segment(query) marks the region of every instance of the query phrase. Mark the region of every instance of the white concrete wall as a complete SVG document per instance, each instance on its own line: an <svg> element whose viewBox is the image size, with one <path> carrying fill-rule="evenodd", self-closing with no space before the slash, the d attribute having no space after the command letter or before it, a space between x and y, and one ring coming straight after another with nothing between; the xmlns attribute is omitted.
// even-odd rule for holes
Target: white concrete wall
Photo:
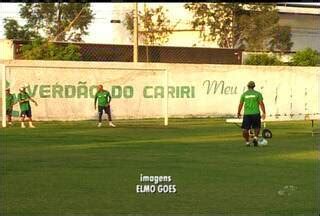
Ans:
<svg viewBox="0 0 320 216"><path fill-rule="evenodd" d="M168 105L169 117L204 116L223 116L236 114L240 96L245 89L248 81L252 80L256 81L256 90L262 92L266 106L267 114L271 115L308 114L314 114L319 113L319 79L320 72L319 67L293 67L230 65L169 64L125 63L80 62L44 61L16 61L5 61L7 69L7 78L13 92L17 93L19 88L24 84L28 85L31 92L39 103L38 107L33 106L34 118L38 120L68 120L91 119L96 118L96 112L93 107L93 98L89 96L95 93L95 86L102 83L109 91L113 92L112 110L115 118L146 118L163 116L166 99L160 97L166 85L165 69L168 71L168 78L169 94ZM117 98L120 86L123 92L121 97ZM17 105L14 110L19 110Z"/></svg>
<svg viewBox="0 0 320 216"><path fill-rule="evenodd" d="M13 42L12 40L0 39L0 60L13 60L14 58Z"/></svg>

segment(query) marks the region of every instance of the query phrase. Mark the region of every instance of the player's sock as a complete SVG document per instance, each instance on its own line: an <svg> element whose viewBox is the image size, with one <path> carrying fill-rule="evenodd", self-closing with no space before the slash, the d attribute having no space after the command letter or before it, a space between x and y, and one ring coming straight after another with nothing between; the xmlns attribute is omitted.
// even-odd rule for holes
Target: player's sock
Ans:
<svg viewBox="0 0 320 216"><path fill-rule="evenodd" d="M258 140L257 136L254 136L253 141L253 143L255 147L258 146L258 141L256 140Z"/></svg>
<svg viewBox="0 0 320 216"><path fill-rule="evenodd" d="M36 127L32 124L33 123L29 121L29 126L30 128L34 128Z"/></svg>
<svg viewBox="0 0 320 216"><path fill-rule="evenodd" d="M102 123L100 121L98 124L98 127L101 127L102 125Z"/></svg>
<svg viewBox="0 0 320 216"><path fill-rule="evenodd" d="M21 122L21 128L25 128L25 126L24 122Z"/></svg>
<svg viewBox="0 0 320 216"><path fill-rule="evenodd" d="M101 124L102 118L103 113L101 112L99 112L99 121Z"/></svg>

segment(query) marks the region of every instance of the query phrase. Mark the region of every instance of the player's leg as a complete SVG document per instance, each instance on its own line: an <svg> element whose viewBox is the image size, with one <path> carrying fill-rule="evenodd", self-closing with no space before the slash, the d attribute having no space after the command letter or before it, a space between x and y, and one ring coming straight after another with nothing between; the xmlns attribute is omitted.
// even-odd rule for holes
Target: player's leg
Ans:
<svg viewBox="0 0 320 216"><path fill-rule="evenodd" d="M258 115L254 115L253 118L252 123L252 127L254 130L254 142L255 146L258 146L258 142L257 141L259 136L261 125L261 118L260 114L256 114Z"/></svg>
<svg viewBox="0 0 320 216"><path fill-rule="evenodd" d="M114 127L116 126L112 123L111 109L109 104L106 108L105 106L105 111L108 117L109 125L109 126Z"/></svg>
<svg viewBox="0 0 320 216"><path fill-rule="evenodd" d="M249 130L245 129L244 128L242 133L244 140L245 138L246 146L250 146L249 137Z"/></svg>
<svg viewBox="0 0 320 216"><path fill-rule="evenodd" d="M6 114L9 127L10 126L12 126L12 109L10 108L6 110Z"/></svg>
<svg viewBox="0 0 320 216"><path fill-rule="evenodd" d="M256 137L258 137L260 132L260 126L259 128L255 128L254 131L255 138Z"/></svg>
<svg viewBox="0 0 320 216"><path fill-rule="evenodd" d="M21 128L25 128L24 119L25 121L26 111L21 111L20 118L21 124Z"/></svg>
<svg viewBox="0 0 320 216"><path fill-rule="evenodd" d="M8 115L8 122L9 126L12 126L12 115L10 115L12 114Z"/></svg>
<svg viewBox="0 0 320 216"><path fill-rule="evenodd" d="M254 117L257 115L247 115L248 119L247 121L247 125L249 128L250 131L252 129L255 130L255 122L256 118ZM258 140L256 136L254 134L253 139L253 141L252 141L255 147L258 146L258 141L256 140ZM250 135L249 136L250 138Z"/></svg>
<svg viewBox="0 0 320 216"><path fill-rule="evenodd" d="M243 130L242 133L242 135L246 143L245 144L246 146L250 146L249 138L250 122L250 118L246 115L244 115L243 118L242 126L241 126Z"/></svg>
<svg viewBox="0 0 320 216"><path fill-rule="evenodd" d="M29 123L29 127L31 128L35 128L35 126L33 124L32 120L32 116L31 107L28 111L27 109L26 116L28 117Z"/></svg>
<svg viewBox="0 0 320 216"><path fill-rule="evenodd" d="M34 127L32 117L28 117L29 125L30 128L35 128L35 125Z"/></svg>
<svg viewBox="0 0 320 216"><path fill-rule="evenodd" d="M102 106L98 106L98 127L101 127L102 125L102 118L104 107Z"/></svg>

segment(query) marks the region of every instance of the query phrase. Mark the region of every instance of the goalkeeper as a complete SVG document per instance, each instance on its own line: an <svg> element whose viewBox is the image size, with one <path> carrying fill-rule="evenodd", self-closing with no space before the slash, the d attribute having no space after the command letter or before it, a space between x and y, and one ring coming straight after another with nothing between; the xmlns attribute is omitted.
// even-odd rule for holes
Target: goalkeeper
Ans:
<svg viewBox="0 0 320 216"><path fill-rule="evenodd" d="M94 105L95 111L97 107L96 105L98 101L98 108L99 120L98 127L101 127L102 125L102 120L103 110L108 116L109 126L114 127L116 126L112 123L111 111L110 107L111 97L110 92L106 90L104 90L102 85L98 85L98 90L95 96Z"/></svg>

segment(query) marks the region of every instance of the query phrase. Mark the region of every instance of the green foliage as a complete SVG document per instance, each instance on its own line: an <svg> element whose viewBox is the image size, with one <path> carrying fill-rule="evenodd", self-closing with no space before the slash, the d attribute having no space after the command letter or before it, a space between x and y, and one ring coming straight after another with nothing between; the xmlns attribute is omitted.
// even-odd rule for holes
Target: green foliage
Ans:
<svg viewBox="0 0 320 216"><path fill-rule="evenodd" d="M9 39L20 39L21 37L21 28L16 20L10 19L5 18L4 21L4 28L6 29L5 34L6 38Z"/></svg>
<svg viewBox="0 0 320 216"><path fill-rule="evenodd" d="M275 5L269 4L258 4L256 5L250 5L250 9L247 14L244 14L239 17L239 22L236 24L239 25L240 34L239 36L239 40L246 50L251 51L259 51L268 50L269 48L268 46L269 42L277 28L279 19L278 11L275 9Z"/></svg>
<svg viewBox="0 0 320 216"><path fill-rule="evenodd" d="M296 52L293 56L290 64L294 66L315 66L318 64L320 64L320 54L315 50L310 49L312 48L306 48L306 49Z"/></svg>
<svg viewBox="0 0 320 216"><path fill-rule="evenodd" d="M265 3L261 4L224 3L223 3L186 3L185 8L193 13L193 17L192 24L194 29L199 30L201 38L205 41L217 42L220 47L227 48L243 48L249 51L257 51L269 49L269 42L273 37L277 30L279 18L278 12L276 9L275 4L269 4Z"/></svg>
<svg viewBox="0 0 320 216"><path fill-rule="evenodd" d="M92 21L94 14L93 14L89 3L25 3L20 5L20 17L26 20L26 24L23 26L18 25L17 21L10 19L5 20L5 34L8 39L16 39L29 40L35 38L30 36L39 35L50 40L63 41L82 41L82 36L88 34L87 28Z"/></svg>
<svg viewBox="0 0 320 216"><path fill-rule="evenodd" d="M275 55L261 54L251 54L253 55L249 55L249 57L245 60L245 64L248 65L286 65L278 59Z"/></svg>
<svg viewBox="0 0 320 216"><path fill-rule="evenodd" d="M289 26L278 26L275 30L275 32L271 41L270 42L270 48L272 51L277 50L282 52L286 52L290 51L293 45L293 42L291 42L291 38L292 36L291 31L291 27Z"/></svg>
<svg viewBox="0 0 320 216"><path fill-rule="evenodd" d="M66 45L60 45L40 39L36 39L30 44L29 44L22 46L22 54L24 59L33 60L62 60L79 61L81 56L79 51L79 47L75 45L71 44Z"/></svg>
<svg viewBox="0 0 320 216"><path fill-rule="evenodd" d="M33 31L29 29L28 25L22 26L20 26L16 20L12 19L5 18L4 21L4 25L5 33L4 33L7 39L29 40L39 37L40 37L38 33Z"/></svg>
<svg viewBox="0 0 320 216"><path fill-rule="evenodd" d="M169 39L170 34L172 34L173 27L171 25L170 21L167 16L166 11L162 6L160 6L156 8L145 8L144 12L138 11L138 20L139 38L144 44L149 45L161 44L166 43ZM132 36L133 34L134 27L133 23L134 11L125 14L125 19L124 24L129 31Z"/></svg>
<svg viewBox="0 0 320 216"><path fill-rule="evenodd" d="M234 31L231 24L235 21L233 14L241 11L242 4L226 3L185 3L185 8L193 13L193 17L192 24L193 28L199 30L200 34L200 38L204 41L217 41L218 45L221 47L229 48L234 47L235 43L234 36L232 35Z"/></svg>

